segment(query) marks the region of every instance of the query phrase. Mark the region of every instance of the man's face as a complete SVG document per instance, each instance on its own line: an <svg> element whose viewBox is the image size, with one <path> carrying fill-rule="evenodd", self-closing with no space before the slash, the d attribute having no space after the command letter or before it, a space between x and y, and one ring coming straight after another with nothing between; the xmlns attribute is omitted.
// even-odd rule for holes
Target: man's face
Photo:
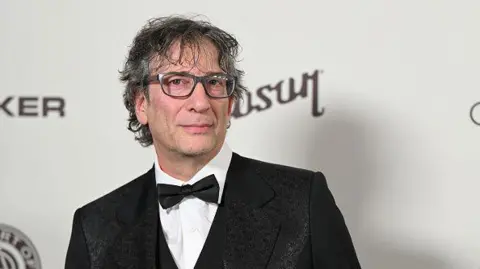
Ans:
<svg viewBox="0 0 480 269"><path fill-rule="evenodd" d="M187 98L174 98L165 94L159 84L149 84L149 101L143 96L137 96L136 103L136 112L138 120L143 124L149 124L157 154L177 153L183 156L196 156L208 154L220 149L225 139L227 126L231 114L233 98L212 99L208 97L202 84L198 82L192 95ZM161 68L153 68L151 75L170 72L186 72L198 76L202 76L212 73L223 72L218 63L218 51L212 43L206 40L202 43L199 51L193 51L189 47L185 47L182 56L182 61L178 61L180 54L180 48L178 44L173 45L169 52L171 62L166 60L152 64Z"/></svg>

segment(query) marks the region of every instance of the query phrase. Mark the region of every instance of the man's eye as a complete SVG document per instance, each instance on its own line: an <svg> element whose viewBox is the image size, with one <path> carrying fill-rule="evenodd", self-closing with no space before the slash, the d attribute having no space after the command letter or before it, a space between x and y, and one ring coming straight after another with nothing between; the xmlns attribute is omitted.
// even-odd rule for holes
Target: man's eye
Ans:
<svg viewBox="0 0 480 269"><path fill-rule="evenodd" d="M173 86L186 85L190 83L190 80L188 78L180 77L174 77L166 79L166 84L169 85Z"/></svg>

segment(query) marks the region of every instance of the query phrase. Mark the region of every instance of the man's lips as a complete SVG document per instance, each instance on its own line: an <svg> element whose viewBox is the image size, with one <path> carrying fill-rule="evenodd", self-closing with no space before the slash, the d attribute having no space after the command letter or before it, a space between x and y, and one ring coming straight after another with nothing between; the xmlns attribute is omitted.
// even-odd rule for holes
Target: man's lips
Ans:
<svg viewBox="0 0 480 269"><path fill-rule="evenodd" d="M214 125L208 124L192 124L190 125L181 125L187 132L194 133L204 133L209 131L209 129Z"/></svg>
<svg viewBox="0 0 480 269"><path fill-rule="evenodd" d="M180 126L187 127L210 127L213 125L211 124L189 124L187 125L182 125Z"/></svg>

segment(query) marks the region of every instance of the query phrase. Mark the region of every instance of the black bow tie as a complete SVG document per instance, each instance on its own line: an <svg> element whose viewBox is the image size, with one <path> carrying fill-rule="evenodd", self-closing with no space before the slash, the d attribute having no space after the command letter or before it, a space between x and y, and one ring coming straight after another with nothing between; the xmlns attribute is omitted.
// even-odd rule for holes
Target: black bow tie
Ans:
<svg viewBox="0 0 480 269"><path fill-rule="evenodd" d="M166 184L157 184L157 187L159 202L164 209L170 208L180 202L184 198L191 195L196 197L206 202L218 203L219 189L219 185L214 175L213 174L204 178L192 185L186 184L188 185L178 186Z"/></svg>

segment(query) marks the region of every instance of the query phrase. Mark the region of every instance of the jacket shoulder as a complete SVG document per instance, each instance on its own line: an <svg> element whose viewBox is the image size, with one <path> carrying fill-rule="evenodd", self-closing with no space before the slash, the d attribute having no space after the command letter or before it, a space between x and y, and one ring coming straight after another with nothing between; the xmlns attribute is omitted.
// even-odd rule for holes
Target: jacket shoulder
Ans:
<svg viewBox="0 0 480 269"><path fill-rule="evenodd" d="M154 177L154 173L153 168L143 174L123 185L115 189L92 201L82 206L79 210L83 212L83 215L88 215L89 213L98 212L104 214L108 213L109 209L114 209L121 205L125 198L139 191L148 186L148 181Z"/></svg>
<svg viewBox="0 0 480 269"><path fill-rule="evenodd" d="M275 192L278 195L285 198L290 197L293 199L297 199L299 197L307 198L311 190L313 181L315 181L319 178L325 178L321 172L298 167L285 165L241 156L243 159L245 168L252 170L270 186Z"/></svg>
<svg viewBox="0 0 480 269"><path fill-rule="evenodd" d="M264 176L271 177L279 177L288 179L292 180L294 179L307 180L312 177L316 173L322 173L320 172L311 170L303 168L270 162L242 156L256 171Z"/></svg>

